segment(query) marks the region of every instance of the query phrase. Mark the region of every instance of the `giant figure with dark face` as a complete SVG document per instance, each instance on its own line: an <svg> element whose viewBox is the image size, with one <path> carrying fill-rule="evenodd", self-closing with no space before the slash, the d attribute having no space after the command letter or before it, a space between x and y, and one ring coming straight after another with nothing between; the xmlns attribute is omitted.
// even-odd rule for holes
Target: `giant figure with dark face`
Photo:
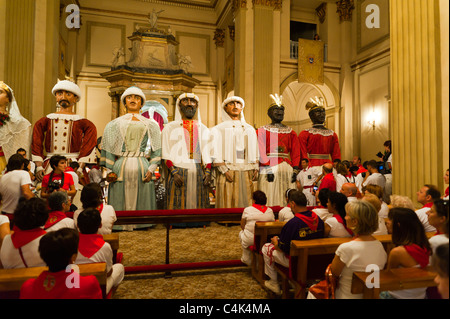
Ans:
<svg viewBox="0 0 450 319"><path fill-rule="evenodd" d="M179 96L176 102L175 115L175 120L166 124L162 132L162 155L167 171L166 195L167 201L167 209L182 209L209 208L209 186L211 179L211 163L209 147L208 143L210 138L210 134L208 128L201 123L200 111L198 108L199 99L194 93L184 93Z"/></svg>
<svg viewBox="0 0 450 319"><path fill-rule="evenodd" d="M323 99L315 98L306 104L306 109L309 110L309 116L313 124L312 127L304 130L299 134L300 150L300 155L301 159L308 159L311 167L320 166L326 163L332 163L334 160L341 159L341 155L338 138L337 134L332 130L325 127L326 112L323 103Z"/></svg>
<svg viewBox="0 0 450 319"><path fill-rule="evenodd" d="M299 141L296 132L291 128L283 124L285 107L283 105L281 96L275 95L271 95L274 101L268 108L268 115L272 122L270 124L260 127L257 131L260 159L260 174L258 184L258 189L263 191L267 196L267 206L285 206L285 191L290 188L296 188L296 177L299 171L300 153Z"/></svg>

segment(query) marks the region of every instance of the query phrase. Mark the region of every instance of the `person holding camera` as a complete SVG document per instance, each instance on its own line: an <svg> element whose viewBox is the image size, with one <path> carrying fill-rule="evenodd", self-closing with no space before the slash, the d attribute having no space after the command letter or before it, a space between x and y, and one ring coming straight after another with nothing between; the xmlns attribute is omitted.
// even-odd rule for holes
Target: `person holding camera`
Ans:
<svg viewBox="0 0 450 319"><path fill-rule="evenodd" d="M367 163L367 167L369 174L366 174L366 175L362 183L362 187L364 187L370 184L379 186L384 190L386 182L386 180L384 176L379 172L378 168L378 164L375 160L371 160Z"/></svg>
<svg viewBox="0 0 450 319"><path fill-rule="evenodd" d="M59 155L53 155L49 161L52 171L48 174L43 176L41 192L40 196L45 199L49 197L52 192L57 191L65 191L71 199L76 195L77 190L76 190L72 176L69 173L65 172L67 165L67 160L65 156Z"/></svg>

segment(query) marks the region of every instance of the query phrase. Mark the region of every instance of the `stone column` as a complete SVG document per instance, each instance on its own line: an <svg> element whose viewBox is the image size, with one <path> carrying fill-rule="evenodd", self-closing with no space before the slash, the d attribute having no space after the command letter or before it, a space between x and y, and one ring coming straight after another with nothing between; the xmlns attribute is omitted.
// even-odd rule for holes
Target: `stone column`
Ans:
<svg viewBox="0 0 450 319"><path fill-rule="evenodd" d="M14 91L15 97L22 115L31 121L32 90L33 80L33 49L34 27L35 19L34 15L35 9L35 1L31 0L25 0L21 1L6 1L1 3L4 19L1 23L3 27L4 37L1 37L0 41L3 53L3 59L0 63L2 67L1 79L5 81Z"/></svg>
<svg viewBox="0 0 450 319"><path fill-rule="evenodd" d="M392 114L390 119L392 130L393 156L393 194L405 195L416 201L417 190L425 184L436 184L442 192L444 187L442 179L444 171L444 163L448 169L448 161L443 163L443 147L448 148L448 135L443 142L442 126L442 115L440 56L440 26L439 2L432 0L390 0L391 36L390 40L391 50L391 80Z"/></svg>

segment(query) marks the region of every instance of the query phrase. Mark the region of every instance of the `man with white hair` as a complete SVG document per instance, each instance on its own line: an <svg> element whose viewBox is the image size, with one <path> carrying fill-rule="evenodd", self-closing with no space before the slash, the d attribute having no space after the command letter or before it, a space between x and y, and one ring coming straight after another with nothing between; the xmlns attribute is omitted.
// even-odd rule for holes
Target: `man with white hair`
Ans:
<svg viewBox="0 0 450 319"><path fill-rule="evenodd" d="M48 164L49 158L54 155L62 155L73 161L78 161L80 165L79 171L83 171L86 163L96 163L96 158L95 147L97 144L97 131L95 125L90 121L74 113L73 108L81 97L81 91L77 84L66 80L58 82L53 88L52 93L56 99L58 110L42 118L35 123L33 130L32 147L32 160L36 165L36 177L38 181L42 180L43 175L48 173L52 170Z"/></svg>
<svg viewBox="0 0 450 319"><path fill-rule="evenodd" d="M213 164L217 171L216 178L216 208L226 208L247 207L252 205L252 195L256 188L255 183L258 177L258 158L259 156L257 138L255 129L250 124L246 123L243 112L245 105L244 100L237 96L233 96L226 99L222 104L222 122L211 129L211 138L212 158Z"/></svg>
<svg viewBox="0 0 450 319"><path fill-rule="evenodd" d="M168 177L166 186L167 204L167 209L184 209L209 208L209 186L211 179L211 163L209 145L210 134L209 130L201 121L200 110L198 110L199 97L192 93L183 93L178 98L176 102L175 115L175 120L166 124L162 132L162 158L166 165Z"/></svg>

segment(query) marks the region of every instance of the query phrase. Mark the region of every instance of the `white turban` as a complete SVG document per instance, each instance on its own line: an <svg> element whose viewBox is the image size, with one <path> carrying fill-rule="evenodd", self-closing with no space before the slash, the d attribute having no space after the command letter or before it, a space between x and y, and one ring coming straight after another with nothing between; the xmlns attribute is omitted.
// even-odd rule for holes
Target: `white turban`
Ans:
<svg viewBox="0 0 450 319"><path fill-rule="evenodd" d="M240 103L242 106L242 110L240 114L240 120L242 123L246 123L243 111L244 106L245 108L245 103L244 101L241 97L237 96L231 96L223 101L222 105L221 114L222 120L223 122L231 120L230 116L229 116L225 110L225 106L229 103L234 101Z"/></svg>
<svg viewBox="0 0 450 319"><path fill-rule="evenodd" d="M237 96L232 96L224 100L222 104L222 108L223 108L229 103L234 101L240 103L242 106L242 110L245 106L245 103L243 99L241 97Z"/></svg>
<svg viewBox="0 0 450 319"><path fill-rule="evenodd" d="M143 99L142 104L143 106L146 100L146 99L145 95L141 89L135 86L132 86L125 90L121 97L121 100L124 105L126 105L125 100L126 97L130 95L137 95L141 97Z"/></svg>
<svg viewBox="0 0 450 319"><path fill-rule="evenodd" d="M193 93L183 93L177 98L175 112L175 121L180 121L182 120L182 116L180 110L180 106L179 104L182 99L189 98L195 99L197 102L198 104L200 101L198 97L198 96ZM200 109L198 108L195 116L194 117L197 121L201 123Z"/></svg>
<svg viewBox="0 0 450 319"><path fill-rule="evenodd" d="M53 95L56 95L56 92L59 91L63 90L69 92L70 92L77 96L77 103L81 98L81 90L78 85L73 82L66 80L62 80L64 81L58 81L58 83L53 87L52 92Z"/></svg>

